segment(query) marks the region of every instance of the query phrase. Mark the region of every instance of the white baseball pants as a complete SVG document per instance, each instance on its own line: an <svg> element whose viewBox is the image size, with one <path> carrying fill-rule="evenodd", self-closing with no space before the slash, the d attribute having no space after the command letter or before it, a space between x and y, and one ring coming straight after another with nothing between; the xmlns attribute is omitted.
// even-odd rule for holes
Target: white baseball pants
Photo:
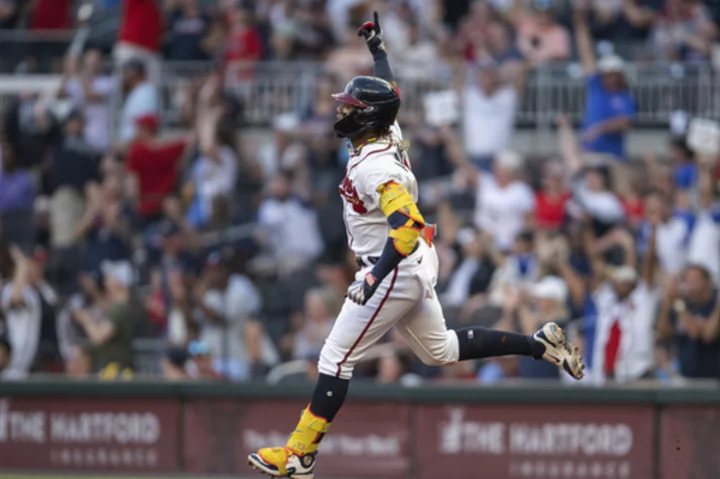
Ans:
<svg viewBox="0 0 720 479"><path fill-rule="evenodd" d="M426 364L434 366L446 365L459 361L459 345L456 333L447 329L441 306L434 290L438 272L438 259L435 249L429 247L423 242L415 253L404 259L398 267L383 280L369 302L362 306L346 300L330 334L326 340L320 356L319 373L350 380L355 365L365 352L394 326L419 358ZM356 279L362 279L372 266L368 266L357 273Z"/></svg>

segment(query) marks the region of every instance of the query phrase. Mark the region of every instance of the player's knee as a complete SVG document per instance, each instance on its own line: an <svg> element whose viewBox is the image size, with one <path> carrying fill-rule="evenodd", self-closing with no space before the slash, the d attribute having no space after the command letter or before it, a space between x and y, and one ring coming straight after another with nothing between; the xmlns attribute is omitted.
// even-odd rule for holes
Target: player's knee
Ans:
<svg viewBox="0 0 720 479"><path fill-rule="evenodd" d="M459 356L457 336L453 331L447 331L442 338L431 345L431 347L426 350L425 354L420 355L423 363L429 366L436 367L446 366L454 363L458 361Z"/></svg>

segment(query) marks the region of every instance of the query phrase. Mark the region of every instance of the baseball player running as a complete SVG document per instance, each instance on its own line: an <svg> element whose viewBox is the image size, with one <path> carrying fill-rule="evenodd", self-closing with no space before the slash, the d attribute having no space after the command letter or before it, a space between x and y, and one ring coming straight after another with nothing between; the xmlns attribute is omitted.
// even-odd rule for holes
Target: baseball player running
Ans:
<svg viewBox="0 0 720 479"><path fill-rule="evenodd" d="M367 350L394 325L412 349L426 364L436 366L447 365L460 361L508 355L521 355L549 361L577 379L582 378L584 366L577 349L568 343L564 331L554 323L549 323L532 336L478 327L455 330L447 330L442 310L434 289L438 273L438 257L433 246L434 226L426 224L416 204L418 196L417 186L396 120L401 102L387 58L377 14L372 22L366 22L357 33L365 38L374 59L374 77L359 76L351 80L342 93L332 95L339 103L334 129L340 137L347 138L352 146L345 177L340 186L340 193L344 199L344 216L349 244L361 269L349 289L346 300L320 355L318 380L312 398L284 447L267 447L249 455L249 465L272 476L305 479L313 479L318 447L346 397L354 366Z"/></svg>

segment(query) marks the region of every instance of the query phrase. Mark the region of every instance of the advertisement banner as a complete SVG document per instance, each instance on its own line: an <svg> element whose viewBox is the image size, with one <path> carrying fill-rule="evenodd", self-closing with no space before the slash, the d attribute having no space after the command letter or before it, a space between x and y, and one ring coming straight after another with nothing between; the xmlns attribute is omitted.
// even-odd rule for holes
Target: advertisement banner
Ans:
<svg viewBox="0 0 720 479"><path fill-rule="evenodd" d="M18 398L2 397L0 403L0 464L3 469L30 470L80 470L127 472L174 472L178 470L177 450L179 405L175 400L145 399L61 398Z"/></svg>
<svg viewBox="0 0 720 479"><path fill-rule="evenodd" d="M660 470L662 479L716 479L720 477L720 408L696 407L670 407L662 409L661 418L660 437L661 445L660 449L661 459Z"/></svg>
<svg viewBox="0 0 720 479"><path fill-rule="evenodd" d="M185 406L184 429L184 456L186 469L189 474L211 474L240 475L251 472L247 463L247 455L262 447L285 445L289 434L296 425L305 403L290 400L238 401L211 400L190 400ZM410 463L409 444L409 409L407 405L391 403L379 404L350 402L345 404L320 447L321 458L316 469L316 477L353 478L406 478Z"/></svg>
<svg viewBox="0 0 720 479"><path fill-rule="evenodd" d="M442 477L457 479L476 479L481 476L496 479L588 478L599 479L635 479L652 477L653 411L651 407L516 405L420 406L417 412L418 479L436 479Z"/></svg>

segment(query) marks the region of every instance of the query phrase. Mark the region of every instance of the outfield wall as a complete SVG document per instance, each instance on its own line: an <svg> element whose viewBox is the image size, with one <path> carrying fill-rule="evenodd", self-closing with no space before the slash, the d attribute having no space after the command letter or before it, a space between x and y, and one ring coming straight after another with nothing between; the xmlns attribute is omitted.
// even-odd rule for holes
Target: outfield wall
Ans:
<svg viewBox="0 0 720 479"><path fill-rule="evenodd" d="M538 386L493 388L461 387L383 388L354 384L350 397L322 445L317 476L342 478L491 479L585 478L608 479L707 479L720 477L720 388L714 384L677 389L628 388L624 389L553 388ZM263 446L283 444L309 396L309 389L246 384L231 385L205 384L33 382L0 384L0 471L57 471L151 474L235 475L247 473L246 453Z"/></svg>

